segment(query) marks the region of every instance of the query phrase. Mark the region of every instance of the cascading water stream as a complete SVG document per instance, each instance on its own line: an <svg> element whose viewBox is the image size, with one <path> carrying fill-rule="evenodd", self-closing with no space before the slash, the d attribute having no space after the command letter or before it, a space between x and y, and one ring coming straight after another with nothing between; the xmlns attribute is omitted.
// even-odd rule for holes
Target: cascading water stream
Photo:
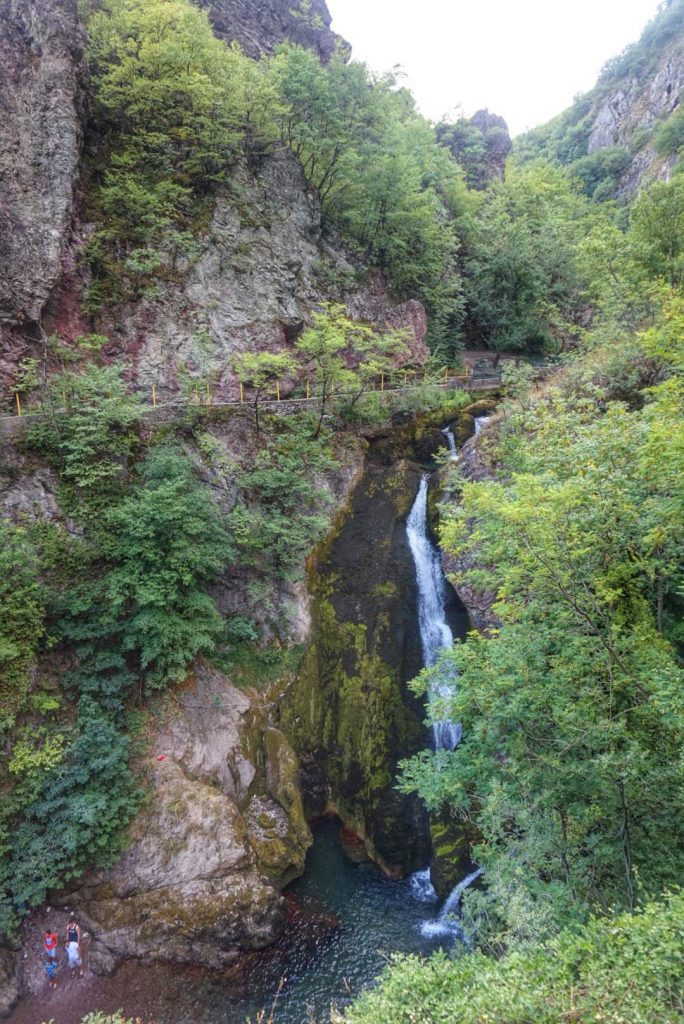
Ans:
<svg viewBox="0 0 684 1024"><path fill-rule="evenodd" d="M462 933L457 918L463 893L474 881L482 875L483 868L478 868L456 885L446 900L436 920L424 922L421 928L422 935L433 937L442 935L456 937Z"/></svg>
<svg viewBox="0 0 684 1024"><path fill-rule="evenodd" d="M484 416L480 417L476 417L474 421L475 427L475 436L478 436L486 424L490 421L491 417L489 416Z"/></svg>
<svg viewBox="0 0 684 1024"><path fill-rule="evenodd" d="M451 460L457 460L458 456L456 446L454 435L451 427L446 427L441 430L446 439Z"/></svg>
<svg viewBox="0 0 684 1024"><path fill-rule="evenodd" d="M424 665L430 667L435 665L440 651L451 646L453 642L453 634L446 620L445 607L445 584L440 555L428 534L427 512L428 476L424 475L407 521L407 536L415 565L418 590L419 627ZM433 724L433 736L436 749L454 750L461 738L461 724L446 720ZM454 685L449 679L431 682L428 701L432 704L449 697L453 693Z"/></svg>
<svg viewBox="0 0 684 1024"><path fill-rule="evenodd" d="M434 666L442 649L452 647L453 634L446 620L445 600L446 592L440 554L429 535L427 513L429 478L425 474L421 480L418 492L407 521L407 536L415 565L418 590L418 618L424 664L427 668ZM454 887L436 919L422 923L421 932L426 938L444 937L457 938L461 933L457 917L463 892L482 874L482 869L477 869ZM454 750L461 740L461 724L446 720L433 724L433 736L436 749ZM417 872L411 877L411 888L418 897L428 902L436 898L428 870ZM430 704L445 700L455 691L456 679L442 678L431 682L428 697ZM450 449L455 459L455 445L452 432L445 429ZM487 418L480 418L480 430L483 422Z"/></svg>

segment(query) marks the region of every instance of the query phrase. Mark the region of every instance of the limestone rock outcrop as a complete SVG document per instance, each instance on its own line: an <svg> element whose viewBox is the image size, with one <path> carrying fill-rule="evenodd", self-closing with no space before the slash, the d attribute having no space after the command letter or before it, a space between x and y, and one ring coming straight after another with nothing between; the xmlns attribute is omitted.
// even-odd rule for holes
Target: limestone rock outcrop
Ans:
<svg viewBox="0 0 684 1024"><path fill-rule="evenodd" d="M346 45L331 29L331 17L325 0L261 0L256 3L252 0L199 0L199 5L207 9L216 34L230 42L237 41L248 56L255 57L272 52L275 47L286 39L317 52L323 61L327 61L332 55L337 44Z"/></svg>
<svg viewBox="0 0 684 1024"><path fill-rule="evenodd" d="M83 40L78 21L76 0L1 0L0 5L0 329L7 337L9 325L38 322L48 299L60 278L71 225L81 145L81 65Z"/></svg>
<svg viewBox="0 0 684 1024"><path fill-rule="evenodd" d="M649 140L633 152L631 162L622 177L619 186L619 195L633 195L640 187L642 182L655 178L667 178L677 157L664 157L658 154L650 137L655 126L666 119L678 107L684 85L684 40L678 39L668 46L661 56L656 71L650 76L632 75L604 96L593 113L587 148L590 154L607 148L620 147L634 150L634 140L641 134Z"/></svg>

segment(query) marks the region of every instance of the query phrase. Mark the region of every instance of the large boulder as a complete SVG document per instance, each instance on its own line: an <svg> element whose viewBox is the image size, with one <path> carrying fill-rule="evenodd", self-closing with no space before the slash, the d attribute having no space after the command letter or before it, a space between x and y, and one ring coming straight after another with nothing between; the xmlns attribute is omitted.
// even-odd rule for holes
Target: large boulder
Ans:
<svg viewBox="0 0 684 1024"><path fill-rule="evenodd" d="M192 684L176 695L174 713L168 715L152 738L148 770L150 796L131 827L132 842L113 869L88 874L66 898L92 936L89 964L94 971L111 971L124 959L158 960L220 968L230 963L243 951L261 948L277 939L285 920L284 902L278 888L303 870L306 850L311 841L297 782L297 760L283 733L269 724L268 705L250 699L217 671L200 668Z"/></svg>

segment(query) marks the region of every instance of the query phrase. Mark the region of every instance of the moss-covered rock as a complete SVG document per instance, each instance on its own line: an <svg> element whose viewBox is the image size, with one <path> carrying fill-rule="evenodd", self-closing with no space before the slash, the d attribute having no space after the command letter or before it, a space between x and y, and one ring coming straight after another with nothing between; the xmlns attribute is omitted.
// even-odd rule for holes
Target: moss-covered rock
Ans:
<svg viewBox="0 0 684 1024"><path fill-rule="evenodd" d="M465 408L463 412L475 418L491 415L495 410L499 400L498 398L489 397L481 399L472 403Z"/></svg>
<svg viewBox="0 0 684 1024"><path fill-rule="evenodd" d="M431 817L430 826L432 845L432 856L430 866L431 881L441 899L445 899L457 883L473 870L473 863L470 856L471 843L474 838L463 824L452 820L446 815Z"/></svg>
<svg viewBox="0 0 684 1024"><path fill-rule="evenodd" d="M280 724L303 760L305 793L310 780L316 792L308 800L321 811L321 790L325 785L327 809L334 809L364 840L372 857L393 875L406 873L427 859L429 844L426 817L417 799L397 793L394 784L398 760L423 748L428 742L422 706L405 686L421 668L420 643L416 620L416 595L413 565L406 538L405 521L415 496L421 470L405 461L386 468L370 463L349 508L309 569L314 640L303 661L298 678L284 698Z"/></svg>

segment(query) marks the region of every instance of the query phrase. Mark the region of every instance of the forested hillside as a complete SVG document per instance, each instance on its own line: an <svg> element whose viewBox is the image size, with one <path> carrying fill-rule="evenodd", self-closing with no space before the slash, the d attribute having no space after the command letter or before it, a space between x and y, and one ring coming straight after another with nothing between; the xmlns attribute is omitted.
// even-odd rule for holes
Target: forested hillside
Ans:
<svg viewBox="0 0 684 1024"><path fill-rule="evenodd" d="M304 870L314 821L334 814L358 848L395 880L431 862L434 877L461 879L468 863L483 873L462 895L458 946L430 958L398 958L377 988L340 1013L347 1022L681 1021L684 750L684 182L679 91L684 84L684 0L666 2L639 42L606 67L596 88L553 122L510 144L503 119L482 110L471 122L431 125L395 76L373 76L332 33L325 4L269 4L257 13L233 0L82 0L76 4L14 0L3 8L0 67L14 87L2 96L0 371L3 407L0 495L0 1015L32 987L19 953L47 904L74 907L92 936L88 967L105 975L131 959L223 970L279 939L300 910L281 891ZM451 582L480 628L452 644L407 687L422 663L406 523L423 476L434 471L429 509ZM504 371L496 397L450 390L467 348ZM429 749L427 722L463 726L455 749Z"/></svg>

